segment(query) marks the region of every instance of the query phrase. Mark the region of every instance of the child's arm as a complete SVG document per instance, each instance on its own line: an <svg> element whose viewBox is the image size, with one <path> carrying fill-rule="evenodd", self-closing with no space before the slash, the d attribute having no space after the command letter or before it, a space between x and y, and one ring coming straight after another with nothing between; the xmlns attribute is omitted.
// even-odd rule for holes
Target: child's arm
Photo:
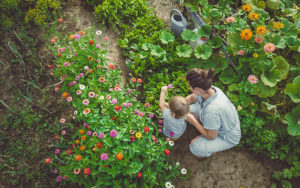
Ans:
<svg viewBox="0 0 300 188"><path fill-rule="evenodd" d="M160 98L159 105L162 112L164 111L165 107L165 96L167 92L167 88L168 90L167 86L163 86L161 89Z"/></svg>
<svg viewBox="0 0 300 188"><path fill-rule="evenodd" d="M191 104L197 102L197 97L196 99L195 94L192 94L188 96L187 95L186 99L189 104Z"/></svg>

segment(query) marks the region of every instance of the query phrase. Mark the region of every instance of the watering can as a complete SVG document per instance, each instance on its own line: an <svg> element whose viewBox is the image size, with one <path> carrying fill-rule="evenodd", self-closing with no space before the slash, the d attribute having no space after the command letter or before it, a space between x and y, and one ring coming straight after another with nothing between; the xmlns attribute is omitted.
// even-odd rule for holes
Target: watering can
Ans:
<svg viewBox="0 0 300 188"><path fill-rule="evenodd" d="M187 21L186 19L179 10L175 9L172 9L170 13L171 32L174 32L175 36L177 37L186 29L187 25ZM176 12L178 14L172 14Z"/></svg>

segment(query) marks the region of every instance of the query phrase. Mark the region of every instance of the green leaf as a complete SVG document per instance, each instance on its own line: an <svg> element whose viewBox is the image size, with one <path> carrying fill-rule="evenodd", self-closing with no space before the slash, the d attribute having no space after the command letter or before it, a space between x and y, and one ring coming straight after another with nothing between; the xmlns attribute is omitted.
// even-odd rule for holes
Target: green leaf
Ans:
<svg viewBox="0 0 300 188"><path fill-rule="evenodd" d="M262 112L264 112L272 116L275 116L277 114L277 110L276 105L272 105L268 103L264 102L262 102L261 104L262 110Z"/></svg>
<svg viewBox="0 0 300 188"><path fill-rule="evenodd" d="M211 48L217 48L221 47L222 43L222 39L218 36L213 36L212 39L208 40L208 44L211 46L213 47Z"/></svg>
<svg viewBox="0 0 300 188"><path fill-rule="evenodd" d="M277 87L270 87L265 85L261 82L258 82L257 84L258 88L258 92L257 95L261 98L265 98L273 96L276 92L277 91Z"/></svg>
<svg viewBox="0 0 300 188"><path fill-rule="evenodd" d="M197 36L196 33L191 30L187 29L181 33L182 39L186 41L191 41L189 40L193 41L196 41L197 40Z"/></svg>
<svg viewBox="0 0 300 188"><path fill-rule="evenodd" d="M207 59L211 56L212 52L212 48L209 46L205 44L200 45L202 46L197 46L194 50L194 54L197 59L203 58L201 59Z"/></svg>
<svg viewBox="0 0 300 188"><path fill-rule="evenodd" d="M166 51L164 49L157 45L154 45L153 49L152 47L151 50L151 55L158 57L160 57L166 53Z"/></svg>
<svg viewBox="0 0 300 188"><path fill-rule="evenodd" d="M160 39L163 44L168 44L169 42L173 42L175 38L171 33L164 31L163 31L160 36Z"/></svg>
<svg viewBox="0 0 300 188"><path fill-rule="evenodd" d="M276 85L281 79L281 72L279 70L275 69L272 70L267 72L265 72L261 75L261 79L264 84L271 87L277 86Z"/></svg>
<svg viewBox="0 0 300 188"><path fill-rule="evenodd" d="M187 58L191 56L193 50L192 49L189 45L185 44L184 44L180 46L177 46L176 49L176 54L180 57L187 57Z"/></svg>
<svg viewBox="0 0 300 188"><path fill-rule="evenodd" d="M269 13L262 9L258 8L254 10L256 11L255 12L259 14L259 18L262 18L264 20L269 20L270 18L270 17Z"/></svg>
<svg viewBox="0 0 300 188"><path fill-rule="evenodd" d="M286 79L286 78L288 74L288 70L289 72L290 67L289 63L281 56L276 56L278 57L274 57L272 60L276 65L276 69L280 71L281 76L279 77L282 79Z"/></svg>
<svg viewBox="0 0 300 188"><path fill-rule="evenodd" d="M235 74L232 68L231 67L227 67L224 71L222 71L219 77L220 81L225 84L229 84L233 82L235 78L234 76Z"/></svg>
<svg viewBox="0 0 300 188"><path fill-rule="evenodd" d="M228 46L230 46L232 50L233 54L236 54L240 48L240 46L244 45L243 44L242 39L241 41L240 34L238 33L230 33L227 38Z"/></svg>
<svg viewBox="0 0 300 188"><path fill-rule="evenodd" d="M259 1L257 4L258 7L264 9L266 8L266 4L265 1Z"/></svg>
<svg viewBox="0 0 300 188"><path fill-rule="evenodd" d="M271 35L271 42L275 44L274 45L278 48L283 49L286 47L285 41L285 38L281 36L277 35L276 34L273 38Z"/></svg>
<svg viewBox="0 0 300 188"><path fill-rule="evenodd" d="M300 52L300 40L298 38L290 37L285 37L286 42L290 49L296 51Z"/></svg>
<svg viewBox="0 0 300 188"><path fill-rule="evenodd" d="M288 8L283 11L285 12L287 17L292 17L297 14L298 10L293 8Z"/></svg>
<svg viewBox="0 0 300 188"><path fill-rule="evenodd" d="M198 31L198 36L203 37L203 36L206 37L210 36L211 32L211 27L208 25L203 25Z"/></svg>
<svg viewBox="0 0 300 188"><path fill-rule="evenodd" d="M140 59L143 59L147 57L148 55L148 53L144 51L140 51L138 55L139 55Z"/></svg>
<svg viewBox="0 0 300 188"><path fill-rule="evenodd" d="M268 7L268 8L277 10L278 9L280 8L281 2L280 0L267 0L266 3Z"/></svg>
<svg viewBox="0 0 300 188"><path fill-rule="evenodd" d="M140 162L134 161L130 164L130 173L135 174L141 170L143 166L144 165Z"/></svg>
<svg viewBox="0 0 300 188"><path fill-rule="evenodd" d="M284 89L285 94L289 95L293 102L298 103L300 102L300 76L298 76L294 78L293 83L294 84L288 83L286 86L285 91Z"/></svg>
<svg viewBox="0 0 300 188"><path fill-rule="evenodd" d="M281 20L284 25L284 26L280 31L285 34L289 36L291 36L295 38L297 38L297 30L296 25L289 21L287 21L289 20L285 18Z"/></svg>
<svg viewBox="0 0 300 188"><path fill-rule="evenodd" d="M154 45L150 43L143 43L142 48L143 50L147 51L152 48L154 47Z"/></svg>

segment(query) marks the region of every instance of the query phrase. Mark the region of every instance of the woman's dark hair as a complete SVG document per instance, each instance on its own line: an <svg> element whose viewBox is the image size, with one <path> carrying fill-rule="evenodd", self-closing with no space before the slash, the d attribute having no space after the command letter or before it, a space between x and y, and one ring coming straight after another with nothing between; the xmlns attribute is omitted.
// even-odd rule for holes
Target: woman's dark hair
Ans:
<svg viewBox="0 0 300 188"><path fill-rule="evenodd" d="M212 68L207 71L207 70L197 68L193 68L187 73L186 78L186 79L191 87L193 88L197 87L202 89L206 91L212 86L213 82L212 76L213 76L215 70Z"/></svg>

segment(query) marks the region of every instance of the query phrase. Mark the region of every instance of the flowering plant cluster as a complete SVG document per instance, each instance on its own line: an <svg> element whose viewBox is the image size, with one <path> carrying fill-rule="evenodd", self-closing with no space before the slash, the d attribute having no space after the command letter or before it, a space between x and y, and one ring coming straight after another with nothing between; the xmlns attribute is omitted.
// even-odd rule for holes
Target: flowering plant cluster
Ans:
<svg viewBox="0 0 300 188"><path fill-rule="evenodd" d="M57 42L53 48L56 52L57 60L52 67L56 67L53 74L62 81L55 87L55 91L62 93L62 97L75 108L70 121L65 116L60 119L61 126L72 120L75 125L75 132L71 134L62 129L61 134L56 137L57 148L54 152L54 157L45 159L45 163L53 166L58 182L67 180L87 187L98 186L114 187L161 186L178 176L182 172L178 165L173 164L169 156L174 142L160 136L157 128L162 127L162 120L158 121L153 119L153 113L149 111L150 103L143 104L136 99L138 92L136 88L144 82L141 78L131 78L128 85L121 84L120 72L116 67L117 59L107 58L106 46L108 37L101 38L101 31L96 32L90 31L82 32L78 34L71 35Z"/></svg>

